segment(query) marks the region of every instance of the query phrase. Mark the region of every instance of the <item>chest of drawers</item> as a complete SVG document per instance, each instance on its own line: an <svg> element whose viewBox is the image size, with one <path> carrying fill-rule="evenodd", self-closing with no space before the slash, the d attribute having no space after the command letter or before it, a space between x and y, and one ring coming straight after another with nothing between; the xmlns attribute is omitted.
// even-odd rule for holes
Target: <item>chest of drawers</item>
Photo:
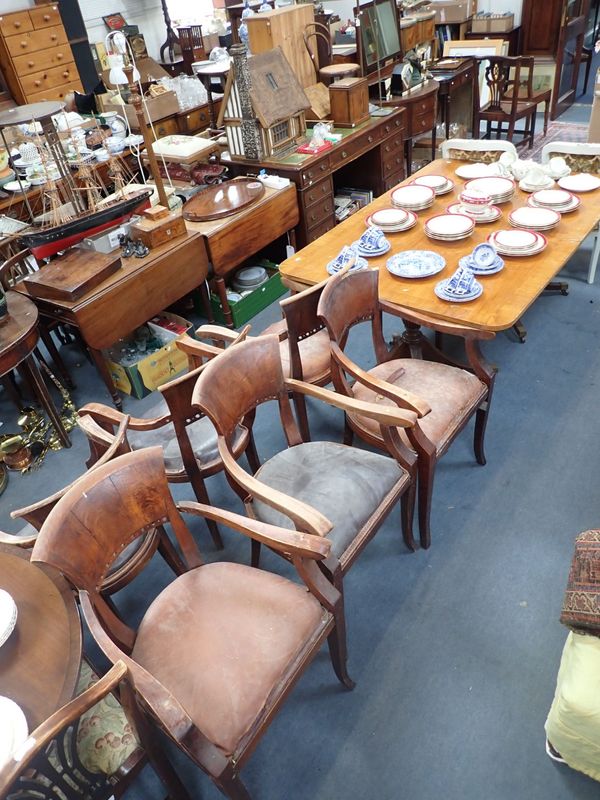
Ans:
<svg viewBox="0 0 600 800"><path fill-rule="evenodd" d="M20 105L44 100L63 99L68 92L76 90L83 91L79 75L59 12L58 3L49 3L20 11L0 15L0 66L13 99Z"/></svg>

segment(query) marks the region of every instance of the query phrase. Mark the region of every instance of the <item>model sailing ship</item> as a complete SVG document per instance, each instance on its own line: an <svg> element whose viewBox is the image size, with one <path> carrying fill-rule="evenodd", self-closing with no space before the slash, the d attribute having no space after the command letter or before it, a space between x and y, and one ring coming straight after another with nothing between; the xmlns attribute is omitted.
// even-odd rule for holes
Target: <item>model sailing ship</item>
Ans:
<svg viewBox="0 0 600 800"><path fill-rule="evenodd" d="M66 204L61 197L59 181L51 177L44 155L41 162L47 179L43 192L43 212L36 222L19 236L23 247L30 249L34 256L39 259L47 258L74 245L85 238L126 221L135 213L140 212L149 206L153 187L126 192L126 186L118 159L111 159L109 174L114 184L114 193L108 198L101 198L101 187L95 179L93 171L87 163L79 166L76 185L67 165L63 172L62 186L71 198Z"/></svg>

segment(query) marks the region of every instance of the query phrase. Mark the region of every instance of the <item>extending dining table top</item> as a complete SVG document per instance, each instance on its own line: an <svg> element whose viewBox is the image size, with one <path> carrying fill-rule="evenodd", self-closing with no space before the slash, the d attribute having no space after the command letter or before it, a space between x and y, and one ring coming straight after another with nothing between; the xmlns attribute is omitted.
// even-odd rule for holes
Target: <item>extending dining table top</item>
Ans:
<svg viewBox="0 0 600 800"><path fill-rule="evenodd" d="M497 274L477 278L483 285L483 294L472 302L452 303L439 299L434 293L435 283L450 276L457 267L460 257L469 254L477 243L484 242L493 231L511 228L508 218L511 211L526 204L530 195L517 187L512 200L501 205L502 216L495 223L477 224L469 238L454 242L442 242L428 238L424 231L424 224L428 218L444 212L451 204L456 203L466 181L455 174L456 168L466 162L437 159L399 185L405 185L422 175L444 175L455 183L453 191L435 198L433 206L418 213L417 225L406 232L386 234L392 246L386 255L368 259L370 267L379 268L379 293L381 299L398 306L479 329L497 331L512 327L566 263L600 219L600 190L582 193L580 209L564 215L557 227L544 233L548 241L547 247L539 255L524 257L504 257L505 268ZM313 285L327 278L326 264L337 256L342 247L356 241L364 231L367 217L374 211L391 205L390 190L281 264L280 271L285 284L294 288ZM434 251L444 256L446 265L443 271L429 278L407 279L394 276L386 268L386 261L392 254L411 249Z"/></svg>
<svg viewBox="0 0 600 800"><path fill-rule="evenodd" d="M48 566L30 563L27 552L11 546L0 544L0 587L10 593L17 606L16 626L5 643L0 648L0 694L13 700L24 712L30 732L73 697L79 671L82 652L82 630L75 597L71 588L60 574Z"/></svg>

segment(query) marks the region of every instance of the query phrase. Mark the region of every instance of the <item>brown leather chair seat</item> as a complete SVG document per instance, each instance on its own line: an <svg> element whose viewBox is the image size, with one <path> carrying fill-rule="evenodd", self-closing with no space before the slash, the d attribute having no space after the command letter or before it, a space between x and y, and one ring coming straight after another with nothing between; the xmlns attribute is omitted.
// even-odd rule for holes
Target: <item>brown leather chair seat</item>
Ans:
<svg viewBox="0 0 600 800"><path fill-rule="evenodd" d="M487 387L475 376L461 369L439 363L417 359L395 359L378 365L369 372L373 376L426 399L432 411L420 420L420 426L427 437L435 445L438 454L443 452L487 393ZM391 401L358 382L353 387L354 397L358 400L391 405ZM378 426L374 425L366 417L349 414L353 424L371 436L381 440ZM400 433L406 444L411 446L404 430L400 429Z"/></svg>
<svg viewBox="0 0 600 800"><path fill-rule="evenodd" d="M302 586L280 576L243 565L222 562L205 565L180 576L164 590L148 609L139 627L132 657L176 696L195 724L227 756L232 756L258 723L270 693L294 668L308 641L318 636L330 619L316 598ZM194 670L180 668L182 664L194 664Z"/></svg>
<svg viewBox="0 0 600 800"><path fill-rule="evenodd" d="M301 340L298 344L302 365L303 379L307 382L321 384L329 378L330 368L329 335L324 328ZM284 378L295 377L291 372L289 345L287 339L280 342L280 354ZM275 334L279 336L287 330L287 324L285 320L281 320L267 327L260 335Z"/></svg>

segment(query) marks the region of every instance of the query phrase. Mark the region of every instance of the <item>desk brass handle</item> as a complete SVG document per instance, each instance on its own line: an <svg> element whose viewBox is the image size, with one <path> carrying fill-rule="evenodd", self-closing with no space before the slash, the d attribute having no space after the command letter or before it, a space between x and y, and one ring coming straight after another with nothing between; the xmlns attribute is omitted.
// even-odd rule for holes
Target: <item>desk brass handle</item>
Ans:
<svg viewBox="0 0 600 800"><path fill-rule="evenodd" d="M373 136L369 135L368 138L368 142L371 143L372 143L373 139Z"/></svg>
<svg viewBox="0 0 600 800"><path fill-rule="evenodd" d="M346 158L348 155L346 151L344 150L341 155L342 155L342 158Z"/></svg>

